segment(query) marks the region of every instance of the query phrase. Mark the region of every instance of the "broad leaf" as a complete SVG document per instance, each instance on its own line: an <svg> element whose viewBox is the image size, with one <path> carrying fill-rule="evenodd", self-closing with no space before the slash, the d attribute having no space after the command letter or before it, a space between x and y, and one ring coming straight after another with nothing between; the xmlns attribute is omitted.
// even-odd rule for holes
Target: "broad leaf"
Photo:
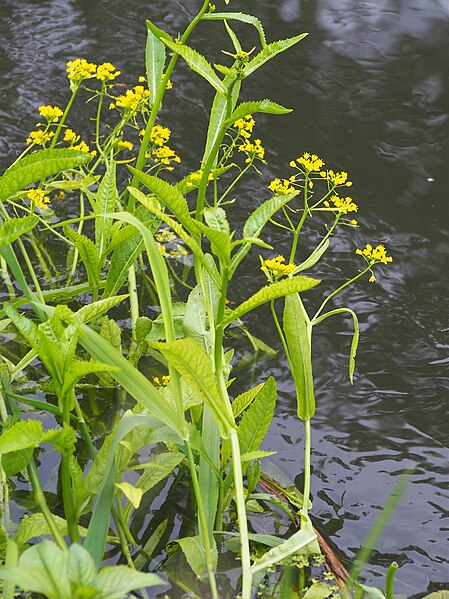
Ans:
<svg viewBox="0 0 449 599"><path fill-rule="evenodd" d="M227 266L230 264L231 244L231 237L228 233L207 226L203 223L197 221L196 226L200 232L208 238L211 243L211 251L219 258L220 262L223 266Z"/></svg>
<svg viewBox="0 0 449 599"><path fill-rule="evenodd" d="M34 182L39 181L51 175L55 175L62 171L86 164L92 159L91 155L76 150L66 149L43 149L28 155L18 160L6 170L0 178L0 201L5 200Z"/></svg>
<svg viewBox="0 0 449 599"><path fill-rule="evenodd" d="M295 384L297 400L297 412L299 417L303 420L307 420L313 417L315 410L314 385L312 370L311 343L311 324L298 294L286 295L283 319L283 327L288 349L288 359L290 368Z"/></svg>
<svg viewBox="0 0 449 599"><path fill-rule="evenodd" d="M51 535L51 531L42 513L38 512L31 515L25 515L22 519L18 527L15 537L15 539L19 545L24 545L32 539L40 537L44 535ZM63 536L68 535L68 528L66 520L53 513L53 522ZM87 529L78 525L81 536L85 536L87 533Z"/></svg>
<svg viewBox="0 0 449 599"><path fill-rule="evenodd" d="M191 337L200 344L207 353L210 349L210 334L207 325L207 317L206 308L201 288L198 284L190 293L188 299L183 320L183 326L186 336Z"/></svg>
<svg viewBox="0 0 449 599"><path fill-rule="evenodd" d="M150 104L154 104L157 93L162 81L166 57L165 46L154 34L150 29L148 29L146 47L146 57L145 57L148 86L150 93Z"/></svg>
<svg viewBox="0 0 449 599"><path fill-rule="evenodd" d="M304 33L294 37L270 43L245 66L243 72L244 77L248 77L252 73L268 61L280 53L286 50L300 41L309 34Z"/></svg>
<svg viewBox="0 0 449 599"><path fill-rule="evenodd" d="M100 316L107 312L112 308L126 299L129 295L121 295L100 300L84 306L76 312L74 314L74 318L76 322L84 323L85 324L93 320L95 320Z"/></svg>
<svg viewBox="0 0 449 599"><path fill-rule="evenodd" d="M0 455L18 451L29 448L37 447L43 438L44 434L41 422L37 420L32 420L24 421L20 420L10 427L4 430L0 436Z"/></svg>
<svg viewBox="0 0 449 599"><path fill-rule="evenodd" d="M109 599L121 599L132 591L147 587L159 585L166 585L165 581L155 574L152 573L140 572L122 565L117 565L113 566L107 566L103 568L91 584L96 588L102 591L102 597Z"/></svg>
<svg viewBox="0 0 449 599"><path fill-rule="evenodd" d="M209 207L204 209L204 217L207 225L211 228L225 233L230 236L230 229L225 210L219 207Z"/></svg>
<svg viewBox="0 0 449 599"><path fill-rule="evenodd" d="M132 506L136 509L139 507L143 494L143 490L140 488L138 488L125 481L120 483L116 483L116 487L121 490L124 495L128 500Z"/></svg>
<svg viewBox="0 0 449 599"><path fill-rule="evenodd" d="M28 216L20 218L12 218L0 225L0 245L6 245L12 243L24 234L32 230L36 226L39 221L38 217L32 214Z"/></svg>
<svg viewBox="0 0 449 599"><path fill-rule="evenodd" d="M297 266L294 272L294 274L311 268L319 261L321 257L329 247L329 241L327 238L324 242L319 244L318 246L307 259Z"/></svg>
<svg viewBox="0 0 449 599"><path fill-rule="evenodd" d="M262 288L227 316L223 320L222 324L225 326L236 320L248 312L256 308L265 303L290 294L308 290L320 283L320 280L302 276L297 276L278 281L270 284Z"/></svg>
<svg viewBox="0 0 449 599"><path fill-rule="evenodd" d="M247 410L244 412L238 427L238 436L241 453L244 454L258 450L269 428L274 412L276 401L276 384L273 377L269 377L263 388L259 392Z"/></svg>
<svg viewBox="0 0 449 599"><path fill-rule="evenodd" d="M319 581L314 581L305 594L302 599L325 599L333 594L335 590L328 585Z"/></svg>
<svg viewBox="0 0 449 599"><path fill-rule="evenodd" d="M176 540L180 547L189 565L198 578L204 577L208 571L204 547L204 544L200 536L195 536L193 537L187 537Z"/></svg>

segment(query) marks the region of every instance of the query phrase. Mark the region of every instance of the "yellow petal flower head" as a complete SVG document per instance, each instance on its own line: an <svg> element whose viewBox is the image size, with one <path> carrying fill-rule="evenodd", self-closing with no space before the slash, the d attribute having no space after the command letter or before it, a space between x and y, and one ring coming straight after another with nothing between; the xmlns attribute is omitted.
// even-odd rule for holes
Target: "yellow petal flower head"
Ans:
<svg viewBox="0 0 449 599"><path fill-rule="evenodd" d="M77 88L84 79L88 79L92 78L96 76L97 69L97 65L93 63L90 63L84 59L76 59L76 60L68 62L66 71L70 84L70 88L73 90Z"/></svg>
<svg viewBox="0 0 449 599"><path fill-rule="evenodd" d="M50 201L50 197L46 196L44 191L39 189L30 189L27 193L27 197L37 206L42 209L46 209L48 207L47 205Z"/></svg>
<svg viewBox="0 0 449 599"><path fill-rule="evenodd" d="M27 144L35 144L44 146L46 142L50 140L54 135L54 131L48 131L46 132L42 130L37 130L35 131L31 131L26 141Z"/></svg>
<svg viewBox="0 0 449 599"><path fill-rule="evenodd" d="M110 108L123 109L124 114L127 118L131 118L135 113L148 105L149 97L150 93L148 89L141 85L137 85L133 89L127 90L125 94L117 97L115 103L110 104Z"/></svg>
<svg viewBox="0 0 449 599"><path fill-rule="evenodd" d="M261 269L267 276L268 280L273 281L278 279L284 276L289 276L296 268L295 263L285 264L285 256L279 255L274 258L265 260L261 259Z"/></svg>
<svg viewBox="0 0 449 599"><path fill-rule="evenodd" d="M154 125L151 131L150 136L150 142L157 146L162 146L167 143L171 135L171 130L167 127L159 125Z"/></svg>
<svg viewBox="0 0 449 599"><path fill-rule="evenodd" d="M52 106L48 105L49 106L40 106L38 109L40 115L47 120L48 123L57 122L63 114L63 112L60 108L56 106Z"/></svg>
<svg viewBox="0 0 449 599"><path fill-rule="evenodd" d="M79 139L80 136L73 131L72 129L68 128L66 130L65 128L63 140L67 142L71 145L75 144Z"/></svg>
<svg viewBox="0 0 449 599"><path fill-rule="evenodd" d="M255 139L254 142L247 141L240 145L238 149L239 152L244 152L249 155L245 161L247 163L251 162L255 157L263 162L264 162L265 149L261 144L261 139Z"/></svg>
<svg viewBox="0 0 449 599"><path fill-rule="evenodd" d="M163 146L157 147L152 151L151 156L155 162L168 167L172 163L170 162L180 163L181 159L172 149L165 145Z"/></svg>
<svg viewBox="0 0 449 599"><path fill-rule="evenodd" d="M119 150L126 149L130 151L133 149L133 144L129 141L123 140L119 140L117 143L117 147Z"/></svg>
<svg viewBox="0 0 449 599"><path fill-rule="evenodd" d="M238 134L242 137L246 139L250 138L255 124L255 120L253 119L252 115L246 115L246 116L234 122L233 128L237 129Z"/></svg>
<svg viewBox="0 0 449 599"><path fill-rule="evenodd" d="M330 202L332 202L339 213L346 214L349 212L357 212L358 208L357 204L354 203L351 197L342 198L337 195L334 195L330 198Z"/></svg>
<svg viewBox="0 0 449 599"><path fill-rule="evenodd" d="M295 192L296 190L291 184L291 179L281 179L277 178L268 185L268 189L278 196L286 195Z"/></svg>
<svg viewBox="0 0 449 599"><path fill-rule="evenodd" d="M363 250L359 249L356 250L356 254L363 256L370 266L379 263L387 264L392 262L393 258L387 255L384 245L380 244L374 247L370 244L366 244L365 248Z"/></svg>
<svg viewBox="0 0 449 599"><path fill-rule="evenodd" d="M329 181L334 187L341 185L352 186L352 182L348 180L348 173L344 171L338 172L334 172L332 169L327 171L320 171L320 176Z"/></svg>
<svg viewBox="0 0 449 599"><path fill-rule="evenodd" d="M290 162L290 166L298 167L298 165L303 168L308 172L318 172L322 167L325 164L324 161L315 154L311 154L306 151L302 156L293 161Z"/></svg>
<svg viewBox="0 0 449 599"><path fill-rule="evenodd" d="M98 65L96 72L96 78L103 82L111 81L118 77L121 72L117 70L115 66L108 62Z"/></svg>

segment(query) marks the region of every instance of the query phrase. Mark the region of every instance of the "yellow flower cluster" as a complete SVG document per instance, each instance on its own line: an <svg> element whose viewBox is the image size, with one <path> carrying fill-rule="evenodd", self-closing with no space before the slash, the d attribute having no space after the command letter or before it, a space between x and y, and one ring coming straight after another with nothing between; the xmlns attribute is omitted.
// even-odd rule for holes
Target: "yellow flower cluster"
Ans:
<svg viewBox="0 0 449 599"><path fill-rule="evenodd" d="M367 243L363 250L359 249L356 250L356 254L364 256L370 265L372 265L379 262L385 264L391 263L393 261L392 257L388 256L387 255L385 247L381 244L380 244L375 247Z"/></svg>
<svg viewBox="0 0 449 599"><path fill-rule="evenodd" d="M348 186L352 186L352 182L348 180L348 173L344 171L338 172L334 172L333 170L324 171L320 172L321 176L331 182L333 186L343 185Z"/></svg>
<svg viewBox="0 0 449 599"><path fill-rule="evenodd" d="M150 136L150 142L157 146L162 146L167 143L171 135L171 130L167 127L160 125L154 125L151 131Z"/></svg>
<svg viewBox="0 0 449 599"><path fill-rule="evenodd" d="M170 376L168 375L163 375L160 377L157 376L153 377L153 383L158 386L162 387L166 387L169 384L170 380Z"/></svg>
<svg viewBox="0 0 449 599"><path fill-rule="evenodd" d="M96 70L96 78L103 82L111 81L118 77L122 73L117 70L115 66L108 62L107 62L98 66Z"/></svg>
<svg viewBox="0 0 449 599"><path fill-rule="evenodd" d="M123 95L118 96L115 101L109 105L109 109L123 109L125 116L129 117L133 116L142 108L148 104L150 93L148 89L140 85L138 85L128 91Z"/></svg>
<svg viewBox="0 0 449 599"><path fill-rule="evenodd" d="M254 158L258 158L260 160L264 162L265 150L261 143L261 139L256 139L252 142L248 140L244 143L239 146L238 149L239 152L245 152L248 156L245 161L247 163L251 162Z"/></svg>
<svg viewBox="0 0 449 599"><path fill-rule="evenodd" d="M353 201L351 197L342 198L337 195L333 195L329 201L323 201L324 206L328 208L333 204L332 208L336 208L337 211L343 214L347 214L349 212L355 212L358 210L358 206Z"/></svg>
<svg viewBox="0 0 449 599"><path fill-rule="evenodd" d="M124 140L119 140L117 143L117 147L119 150L126 149L130 151L133 149L133 145L130 141Z"/></svg>
<svg viewBox="0 0 449 599"><path fill-rule="evenodd" d="M240 136L247 139L250 138L255 124L255 120L253 119L252 115L248 115L236 121L233 126L238 132Z"/></svg>
<svg viewBox="0 0 449 599"><path fill-rule="evenodd" d="M80 135L76 133L70 128L65 128L63 140L69 144L69 149L74 149L86 153L91 153L93 156L96 155L96 151L91 152L89 147L86 142L80 139Z"/></svg>
<svg viewBox="0 0 449 599"><path fill-rule="evenodd" d="M72 90L78 87L83 80L95 77L97 70L97 64L91 63L84 59L75 59L75 60L67 62L67 67L66 71L70 84Z"/></svg>
<svg viewBox="0 0 449 599"><path fill-rule="evenodd" d="M54 131L35 130L37 131L31 131L28 138L26 140L26 144L33 144L42 145L42 146L54 136Z"/></svg>
<svg viewBox="0 0 449 599"><path fill-rule="evenodd" d="M155 147L151 153L151 156L154 161L161 164L165 166L170 166L171 162L180 163L182 159L172 149L167 146L162 146L160 147Z"/></svg>
<svg viewBox="0 0 449 599"><path fill-rule="evenodd" d="M40 106L38 109L40 115L47 120L48 123L57 122L63 114L63 112L60 108L56 106L52 106L48 105L49 106Z"/></svg>
<svg viewBox="0 0 449 599"><path fill-rule="evenodd" d="M30 189L27 193L27 197L37 206L42 209L46 209L47 205L50 201L50 197L46 196L44 191L39 189Z"/></svg>
<svg viewBox="0 0 449 599"><path fill-rule="evenodd" d="M295 187L293 187L291 183L295 181L295 176L293 176L288 179L282 179L276 178L268 185L268 189L276 195L280 196L285 195L292 193L296 191Z"/></svg>
<svg viewBox="0 0 449 599"><path fill-rule="evenodd" d="M279 255L273 259L261 260L262 265L261 269L267 276L270 281L291 274L296 268L295 263L285 264L285 256Z"/></svg>
<svg viewBox="0 0 449 599"><path fill-rule="evenodd" d="M171 229L167 228L162 228L164 229L160 229L155 235L155 238L157 242L162 243L168 243L172 242L176 239L176 235Z"/></svg>
<svg viewBox="0 0 449 599"><path fill-rule="evenodd" d="M194 186L198 187L202 178L203 174L203 170L199 168L199 170L193 172L189 174L187 179L186 182L186 187L189 188L194 187ZM208 176L208 181L209 181L213 180L213 176L211 172Z"/></svg>
<svg viewBox="0 0 449 599"><path fill-rule="evenodd" d="M315 154L311 154L306 151L302 156L290 162L290 166L298 168L298 165L303 167L307 172L318 172L322 167L325 164L324 161Z"/></svg>

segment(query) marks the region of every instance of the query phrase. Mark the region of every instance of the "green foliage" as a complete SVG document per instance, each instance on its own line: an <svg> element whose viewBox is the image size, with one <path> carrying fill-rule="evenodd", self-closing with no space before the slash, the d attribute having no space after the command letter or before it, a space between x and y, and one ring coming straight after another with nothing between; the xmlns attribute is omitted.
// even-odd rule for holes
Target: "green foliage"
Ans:
<svg viewBox="0 0 449 599"><path fill-rule="evenodd" d="M38 224L39 220L35 215L30 215L22 218L13 218L0 225L0 246L10 244L12 243L26 233L30 231Z"/></svg>

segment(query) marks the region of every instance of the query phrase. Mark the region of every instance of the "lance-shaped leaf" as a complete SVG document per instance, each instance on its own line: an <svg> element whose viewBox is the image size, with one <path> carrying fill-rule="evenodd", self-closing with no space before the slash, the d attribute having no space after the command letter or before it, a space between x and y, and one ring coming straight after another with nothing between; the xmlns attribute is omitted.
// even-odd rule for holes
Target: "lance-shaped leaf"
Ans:
<svg viewBox="0 0 449 599"><path fill-rule="evenodd" d="M98 286L98 281L100 266L100 252L94 243L86 236L77 232L67 225L63 227L63 229L65 234L74 244L77 249L85 267L88 279L91 286L96 287Z"/></svg>
<svg viewBox="0 0 449 599"><path fill-rule="evenodd" d="M135 177L156 195L161 202L172 212L189 233L196 232L194 220L190 217L190 211L186 200L177 188L169 183L155 176L149 175L137 170L132 167L128 167Z"/></svg>
<svg viewBox="0 0 449 599"><path fill-rule="evenodd" d="M192 70L202 76L211 86L215 88L217 92L225 96L227 92L227 90L222 80L216 74L211 64L207 61L205 57L192 48L182 43L165 38L161 38L164 44L174 52L180 55L187 63Z"/></svg>
<svg viewBox="0 0 449 599"><path fill-rule="evenodd" d="M254 16L247 14L243 13L231 12L222 13L214 12L210 12L203 15L202 19L205 20L224 20L222 21L234 20L253 25L256 29L258 31L260 40L262 47L266 47L266 39L264 31L262 24L259 19Z"/></svg>
<svg viewBox="0 0 449 599"><path fill-rule="evenodd" d="M114 211L115 205L118 197L116 185L116 164L114 160L111 160L103 177L99 186L96 196L95 215L96 215L95 224L95 243L101 255L109 241L111 226L112 222L110 218L105 218L104 215Z"/></svg>
<svg viewBox="0 0 449 599"><path fill-rule="evenodd" d="M62 171L86 164L92 159L91 155L76 150L64 149L44 149L28 155L20 159L8 168L0 178L0 201L5 200L34 182L39 181L51 175L55 175Z"/></svg>
<svg viewBox="0 0 449 599"><path fill-rule="evenodd" d="M114 249L110 262L104 290L102 298L106 298L118 292L126 280L130 268L136 261L142 252L144 246L143 241L140 235L136 233L124 241ZM134 227L131 228L135 231Z"/></svg>
<svg viewBox="0 0 449 599"><path fill-rule="evenodd" d="M293 293L302 292L310 289L320 283L320 280L302 276L298 276L281 280L270 284L262 288L222 320L222 325L225 327L248 312L267 302Z"/></svg>
<svg viewBox="0 0 449 599"><path fill-rule="evenodd" d="M292 112L292 109L286 108L277 103L267 99L256 101L250 101L239 104L228 119L224 123L227 128L238 120L254 113L263 113L280 115Z"/></svg>
<svg viewBox="0 0 449 599"><path fill-rule="evenodd" d="M147 30L146 55L145 59L146 63L146 68L148 83L150 94L150 104L154 103L157 93L162 81L166 57L165 46L155 35L150 29Z"/></svg>
<svg viewBox="0 0 449 599"><path fill-rule="evenodd" d="M249 406L264 386L262 382L254 388L242 393L235 398L232 404L232 408L235 419Z"/></svg>
<svg viewBox="0 0 449 599"><path fill-rule="evenodd" d="M204 547L204 543L201 537L199 535L175 540L180 546L183 553L189 565L198 578L202 578L207 574L208 570ZM216 565L218 557L215 542L212 547L212 558Z"/></svg>
<svg viewBox="0 0 449 599"><path fill-rule="evenodd" d="M167 343L155 342L151 344L154 348L158 349L185 380L188 385L197 393L210 408L219 426L223 437L227 437L230 430L236 428L231 408L227 401L221 397L210 361L201 346L191 338L184 338Z"/></svg>
<svg viewBox="0 0 449 599"><path fill-rule="evenodd" d="M100 300L84 306L73 314L74 322L87 323L98 318L98 317L103 315L113 307L125 300L129 294L112 297Z"/></svg>
<svg viewBox="0 0 449 599"><path fill-rule="evenodd" d="M211 250L219 259L224 266L228 266L230 264L231 244L231 237L228 233L209 227L198 221L196 224L197 229L208 238L211 243Z"/></svg>
<svg viewBox="0 0 449 599"><path fill-rule="evenodd" d="M28 216L20 218L12 218L0 225L0 246L12 243L20 237L34 228L39 221L38 217L32 214Z"/></svg>
<svg viewBox="0 0 449 599"><path fill-rule="evenodd" d="M276 384L273 377L269 377L263 388L259 392L249 407L244 413L238 427L238 436L241 453L244 454L258 450L269 428L274 412L276 401Z"/></svg>
<svg viewBox="0 0 449 599"><path fill-rule="evenodd" d="M244 78L248 76L268 61L280 53L286 50L300 41L309 34L308 33L304 33L297 36L283 40L276 41L269 44L244 67L243 74Z"/></svg>
<svg viewBox="0 0 449 599"><path fill-rule="evenodd" d="M303 420L307 420L313 417L315 410L315 405L311 350L311 324L298 294L286 295L283 319L283 326L288 349L288 361L295 384L297 400L297 410L299 418Z"/></svg>
<svg viewBox="0 0 449 599"><path fill-rule="evenodd" d="M320 243L318 246L307 259L297 266L295 270L294 269L294 274L311 268L318 262L329 246L329 238Z"/></svg>

